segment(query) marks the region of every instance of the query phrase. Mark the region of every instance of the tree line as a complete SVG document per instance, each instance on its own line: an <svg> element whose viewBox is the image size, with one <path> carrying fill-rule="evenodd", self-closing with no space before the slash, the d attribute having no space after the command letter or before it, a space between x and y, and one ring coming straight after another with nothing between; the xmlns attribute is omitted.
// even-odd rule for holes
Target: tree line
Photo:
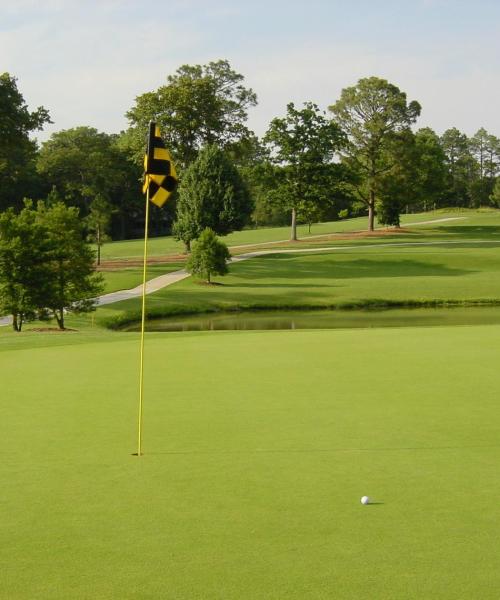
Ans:
<svg viewBox="0 0 500 600"><path fill-rule="evenodd" d="M114 239L137 237L143 232L143 200L140 189L147 124L155 119L174 158L181 180L179 191L165 209L152 208L152 235L172 232L188 246L208 226L221 235L248 225L292 225L291 238L296 239L296 224L367 215L369 229L373 229L376 217L381 224L398 226L400 213L448 206L469 207L500 205L500 140L481 127L471 138L455 127L439 135L430 128L415 129L422 107L396 86L380 77L367 77L342 90L340 97L324 112L311 101L299 106L289 103L283 116L272 119L264 136L259 138L247 127L248 111L257 105L257 96L225 59L202 65L184 65L166 79L165 85L138 96L126 115L130 127L117 134L106 134L86 125L57 132L39 147L29 136L50 121L49 113L43 106L30 113L13 75L0 75L0 211L22 209L24 197L77 207L88 237L100 247L108 234Z"/></svg>

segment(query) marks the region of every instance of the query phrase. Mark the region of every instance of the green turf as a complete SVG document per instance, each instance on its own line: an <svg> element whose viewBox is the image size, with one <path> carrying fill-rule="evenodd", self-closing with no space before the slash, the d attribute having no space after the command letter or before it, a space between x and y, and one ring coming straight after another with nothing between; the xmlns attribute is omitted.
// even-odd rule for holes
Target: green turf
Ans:
<svg viewBox="0 0 500 600"><path fill-rule="evenodd" d="M96 317L68 316L68 325L79 330L65 333L14 332L0 327L2 479L0 534L0 599L13 600L85 598L116 599L348 599L497 598L500 578L497 566L500 509L497 470L500 457L498 406L499 325L319 331L152 334L146 335L145 457L132 457L136 445L138 334L107 332L98 326L100 317L138 307L136 301L100 308ZM206 287L187 280L148 297L149 307L176 310L289 304L317 306L374 299L500 299L500 213L468 211L464 221L417 226L412 234L331 243L345 246L336 253L266 257L234 265L223 286ZM108 289L134 287L142 270L106 273ZM389 241L459 242L447 245L372 247ZM363 508L358 500L366 493L380 503ZM166 271L163 266L153 266L148 278ZM443 218L450 213L430 213L417 218Z"/></svg>
<svg viewBox="0 0 500 600"><path fill-rule="evenodd" d="M290 227L285 227L250 229L233 233L223 238L224 242L230 246L253 244L259 244L284 240L288 240L290 236ZM367 229L367 217L361 217L341 221L313 224L310 234L307 225L298 225L298 234L300 238L306 238L310 235L322 235L326 234L358 231ZM101 252L103 260L143 257L143 241L138 239L113 242L103 246ZM182 243L170 237L150 238L148 245L148 256L157 256L182 253L185 249ZM402 216L402 224L447 218L465 217L469 218L471 214L477 218L477 211L457 210L448 210L446 211L436 211ZM489 215L492 211L486 211L478 215ZM438 223L426 227L438 227ZM494 214L499 212L494 210Z"/></svg>
<svg viewBox="0 0 500 600"><path fill-rule="evenodd" d="M165 315L186 312L283 307L339 307L355 305L426 303L467 302L500 303L500 238L491 236L484 242L474 242L469 239L452 239L450 244L414 245L388 245L377 247L358 246L324 253L270 255L231 265L229 275L217 281L223 285L206 286L190 278L148 296L147 305L150 313ZM100 308L97 319L104 319L125 314L136 314L140 307L140 298Z"/></svg>
<svg viewBox="0 0 500 600"><path fill-rule="evenodd" d="M412 222L460 216L461 220L412 226L410 233L379 237L357 238L315 242L322 247L334 246L332 253L270 255L231 266L229 276L218 281L224 285L207 287L189 279L150 295L147 303L150 314L163 315L205 311L284 307L321 307L401 303L458 302L500 302L499 266L500 262L500 210L425 213L420 215L407 215L403 218ZM98 320L111 322L131 316L137 318L141 300L137 299L98 309ZM313 241L304 241L290 249L307 249L312 247Z"/></svg>
<svg viewBox="0 0 500 600"><path fill-rule="evenodd" d="M500 326L249 333L153 334L147 336L144 443L145 457L135 458L138 342L136 333L36 334L44 348L31 348L35 334L17 336L19 349L2 351L1 461L1 597L10 600L84 598L194 600L283 598L290 599L497 599L500 580L498 565L500 512L498 378ZM367 493L380 503L363 508L358 500Z"/></svg>

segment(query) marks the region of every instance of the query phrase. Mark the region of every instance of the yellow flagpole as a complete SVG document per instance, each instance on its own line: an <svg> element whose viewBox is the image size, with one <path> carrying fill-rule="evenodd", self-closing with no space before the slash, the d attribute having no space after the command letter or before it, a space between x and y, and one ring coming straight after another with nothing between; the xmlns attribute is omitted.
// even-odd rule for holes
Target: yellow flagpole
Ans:
<svg viewBox="0 0 500 600"><path fill-rule="evenodd" d="M143 270L142 299L141 333L140 350L140 367L139 390L139 403L138 426L138 445L137 456L142 456L142 436L143 414L144 379L144 343L145 321L146 291L147 256L148 235L149 215L149 187L148 185L146 197L145 224L144 247Z"/></svg>

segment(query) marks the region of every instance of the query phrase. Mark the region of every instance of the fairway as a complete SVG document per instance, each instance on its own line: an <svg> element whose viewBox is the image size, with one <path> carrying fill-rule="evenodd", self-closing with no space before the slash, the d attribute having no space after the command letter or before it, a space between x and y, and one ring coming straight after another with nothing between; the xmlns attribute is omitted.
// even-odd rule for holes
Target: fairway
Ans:
<svg viewBox="0 0 500 600"><path fill-rule="evenodd" d="M138 340L133 333L38 335L39 348L29 348L30 336L15 350L0 352L3 399L0 417L2 448L1 598L198 599L325 598L416 599L497 598L500 579L498 564L500 514L498 384L500 326L452 327L293 332L149 334L146 341L147 356L144 457L135 458ZM363 507L358 499L366 493L378 503Z"/></svg>
<svg viewBox="0 0 500 600"><path fill-rule="evenodd" d="M233 247L287 241L290 237L290 229L287 225L282 227L248 229L229 234L223 238L226 244ZM298 236L306 240L311 236L321 236L336 233L350 233L366 230L366 216L332 222L317 223L312 226L310 231L307 225L298 226ZM131 259L141 257L143 250L143 239L117 241L104 245L102 251L103 260ZM437 211L406 215L402 215L401 219L402 227L409 223L415 224L423 222L435 221L434 226L438 226L442 220L455 220L459 222L472 212L477 220L476 211L465 210L457 210ZM150 238L148 254L150 257L182 254L185 250L182 242L176 240L171 236Z"/></svg>

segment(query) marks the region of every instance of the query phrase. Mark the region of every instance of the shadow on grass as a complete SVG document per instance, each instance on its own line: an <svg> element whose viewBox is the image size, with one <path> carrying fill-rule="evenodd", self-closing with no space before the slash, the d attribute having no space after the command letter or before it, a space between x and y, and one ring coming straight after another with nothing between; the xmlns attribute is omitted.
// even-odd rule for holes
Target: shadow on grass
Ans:
<svg viewBox="0 0 500 600"><path fill-rule="evenodd" d="M336 287L332 279L332 284L325 283L325 284L307 282L305 283L292 283L294 282L280 283L273 282L269 283L258 283L254 282L250 283L241 283L241 282L229 284L225 284L225 288L248 288L252 289L265 288L284 287L289 288L331 288Z"/></svg>
<svg viewBox="0 0 500 600"><path fill-rule="evenodd" d="M453 226L450 225L437 227L434 230L440 233L449 234L466 239L472 237L493 237L500 236L500 226L471 226Z"/></svg>
<svg viewBox="0 0 500 600"><path fill-rule="evenodd" d="M454 268L441 264L433 264L422 261L407 259L396 260L392 259L362 259L346 260L344 256L322 255L312 255L308 261L304 257L276 255L271 258L277 260L270 270L269 257L264 261L258 260L241 264L233 271L233 275L240 279L257 279L267 277L273 281L258 284L252 283L252 287L279 287L283 285L276 283L276 279L289 279L291 283L283 284L289 287L301 287L302 284L292 283L298 279L312 280L317 279L350 279L400 277L426 277L431 276L448 277L461 276L474 273L477 271ZM240 283L230 283L227 287L244 286ZM303 287L320 287L320 286L309 283Z"/></svg>

